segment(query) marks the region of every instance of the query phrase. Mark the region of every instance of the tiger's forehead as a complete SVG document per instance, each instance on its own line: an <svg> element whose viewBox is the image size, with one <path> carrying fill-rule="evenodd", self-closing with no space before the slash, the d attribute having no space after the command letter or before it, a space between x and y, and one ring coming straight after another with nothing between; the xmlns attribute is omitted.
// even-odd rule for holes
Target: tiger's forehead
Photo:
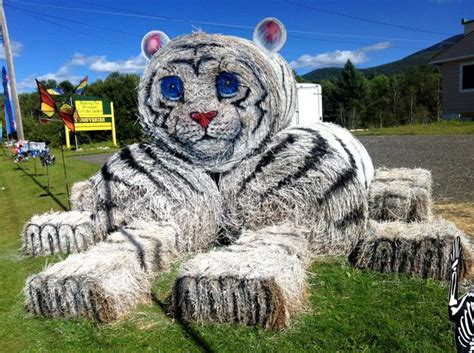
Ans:
<svg viewBox="0 0 474 353"><path fill-rule="evenodd" d="M194 76L202 76L208 74L214 74L218 71L230 71L238 73L261 75L264 71L268 75L271 70L271 59L252 42L242 38L236 37L202 33L195 33L193 34L180 37L173 40L155 55L149 66L149 70L157 71L157 77L173 74L177 74L187 72Z"/></svg>
<svg viewBox="0 0 474 353"><path fill-rule="evenodd" d="M259 48L250 41L242 38L230 36L226 36L215 34L208 34L200 32L180 37L173 40L165 47L159 51L155 59L168 61L176 58L183 59L189 59L194 57L198 57L214 55L225 55L230 57L249 56L259 56L263 54Z"/></svg>

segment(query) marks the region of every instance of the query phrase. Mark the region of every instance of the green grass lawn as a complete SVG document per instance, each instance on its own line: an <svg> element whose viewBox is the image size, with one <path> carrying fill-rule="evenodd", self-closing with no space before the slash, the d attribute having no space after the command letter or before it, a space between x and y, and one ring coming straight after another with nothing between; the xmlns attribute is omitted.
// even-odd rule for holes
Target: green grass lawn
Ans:
<svg viewBox="0 0 474 353"><path fill-rule="evenodd" d="M362 131L356 131L353 133L357 136L384 135L434 135L457 134L474 134L474 122L448 121L441 121L436 123L407 125L383 128L373 128Z"/></svg>
<svg viewBox="0 0 474 353"><path fill-rule="evenodd" d="M236 325L188 324L174 319L163 309L166 305L178 264L158 278L154 285L156 299L153 304L140 307L121 322L105 325L83 320L56 320L33 317L25 311L22 290L26 277L39 271L47 265L61 260L61 255L44 258L28 258L20 255L20 232L25 221L34 214L54 209L60 211L61 205L67 205L60 154L56 165L49 169L52 198L42 186L46 185L46 169L38 165L35 177L33 160L16 165L1 153L0 162L0 352L23 351L47 352L68 351L81 352L104 351L152 351L157 352L192 351L233 351L242 352L267 351L290 352L345 352L352 351L375 352L403 351L408 352L454 352L453 327L447 317L447 288L435 281L412 279L402 276L378 274L352 269L343 258L314 261L309 272L309 303L306 311L294 319L292 327L280 332L270 332ZM83 179L97 171L99 167L66 157L70 183Z"/></svg>

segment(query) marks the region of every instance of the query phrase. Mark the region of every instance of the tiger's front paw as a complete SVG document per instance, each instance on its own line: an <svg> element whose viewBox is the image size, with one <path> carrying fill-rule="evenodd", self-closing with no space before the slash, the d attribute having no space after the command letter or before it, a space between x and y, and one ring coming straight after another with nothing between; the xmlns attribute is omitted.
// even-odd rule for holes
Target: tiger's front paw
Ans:
<svg viewBox="0 0 474 353"><path fill-rule="evenodd" d="M63 253L75 253L83 251L102 239L102 238L95 229L93 221L89 212L69 211L71 212L56 212L33 216L26 224L22 232L22 253L26 255L37 256L42 256Z"/></svg>

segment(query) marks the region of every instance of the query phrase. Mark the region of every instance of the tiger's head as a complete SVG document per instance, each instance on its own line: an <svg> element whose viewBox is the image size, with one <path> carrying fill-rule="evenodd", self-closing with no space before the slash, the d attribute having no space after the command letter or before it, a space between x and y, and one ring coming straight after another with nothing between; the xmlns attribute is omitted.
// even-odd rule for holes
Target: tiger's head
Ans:
<svg viewBox="0 0 474 353"><path fill-rule="evenodd" d="M237 37L207 34L201 32L179 37L171 41L163 32L155 31L149 32L142 41L142 52L150 60L139 85L139 100L140 122L146 134L154 141L184 156L193 163L213 172L223 172L264 147L276 133L288 125L294 112L296 103L296 87L291 68L278 53L286 40L286 30L277 19L269 18L259 23L255 29L253 42Z"/></svg>

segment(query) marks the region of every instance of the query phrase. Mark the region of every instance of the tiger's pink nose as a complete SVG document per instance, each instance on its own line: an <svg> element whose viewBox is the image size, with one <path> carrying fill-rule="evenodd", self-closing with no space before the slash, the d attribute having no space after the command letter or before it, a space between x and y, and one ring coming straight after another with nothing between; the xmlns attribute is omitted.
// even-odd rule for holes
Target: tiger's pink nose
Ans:
<svg viewBox="0 0 474 353"><path fill-rule="evenodd" d="M210 123L217 115L217 111L211 111L205 113L193 112L190 114L192 119L198 123L201 127L206 128L207 128Z"/></svg>

